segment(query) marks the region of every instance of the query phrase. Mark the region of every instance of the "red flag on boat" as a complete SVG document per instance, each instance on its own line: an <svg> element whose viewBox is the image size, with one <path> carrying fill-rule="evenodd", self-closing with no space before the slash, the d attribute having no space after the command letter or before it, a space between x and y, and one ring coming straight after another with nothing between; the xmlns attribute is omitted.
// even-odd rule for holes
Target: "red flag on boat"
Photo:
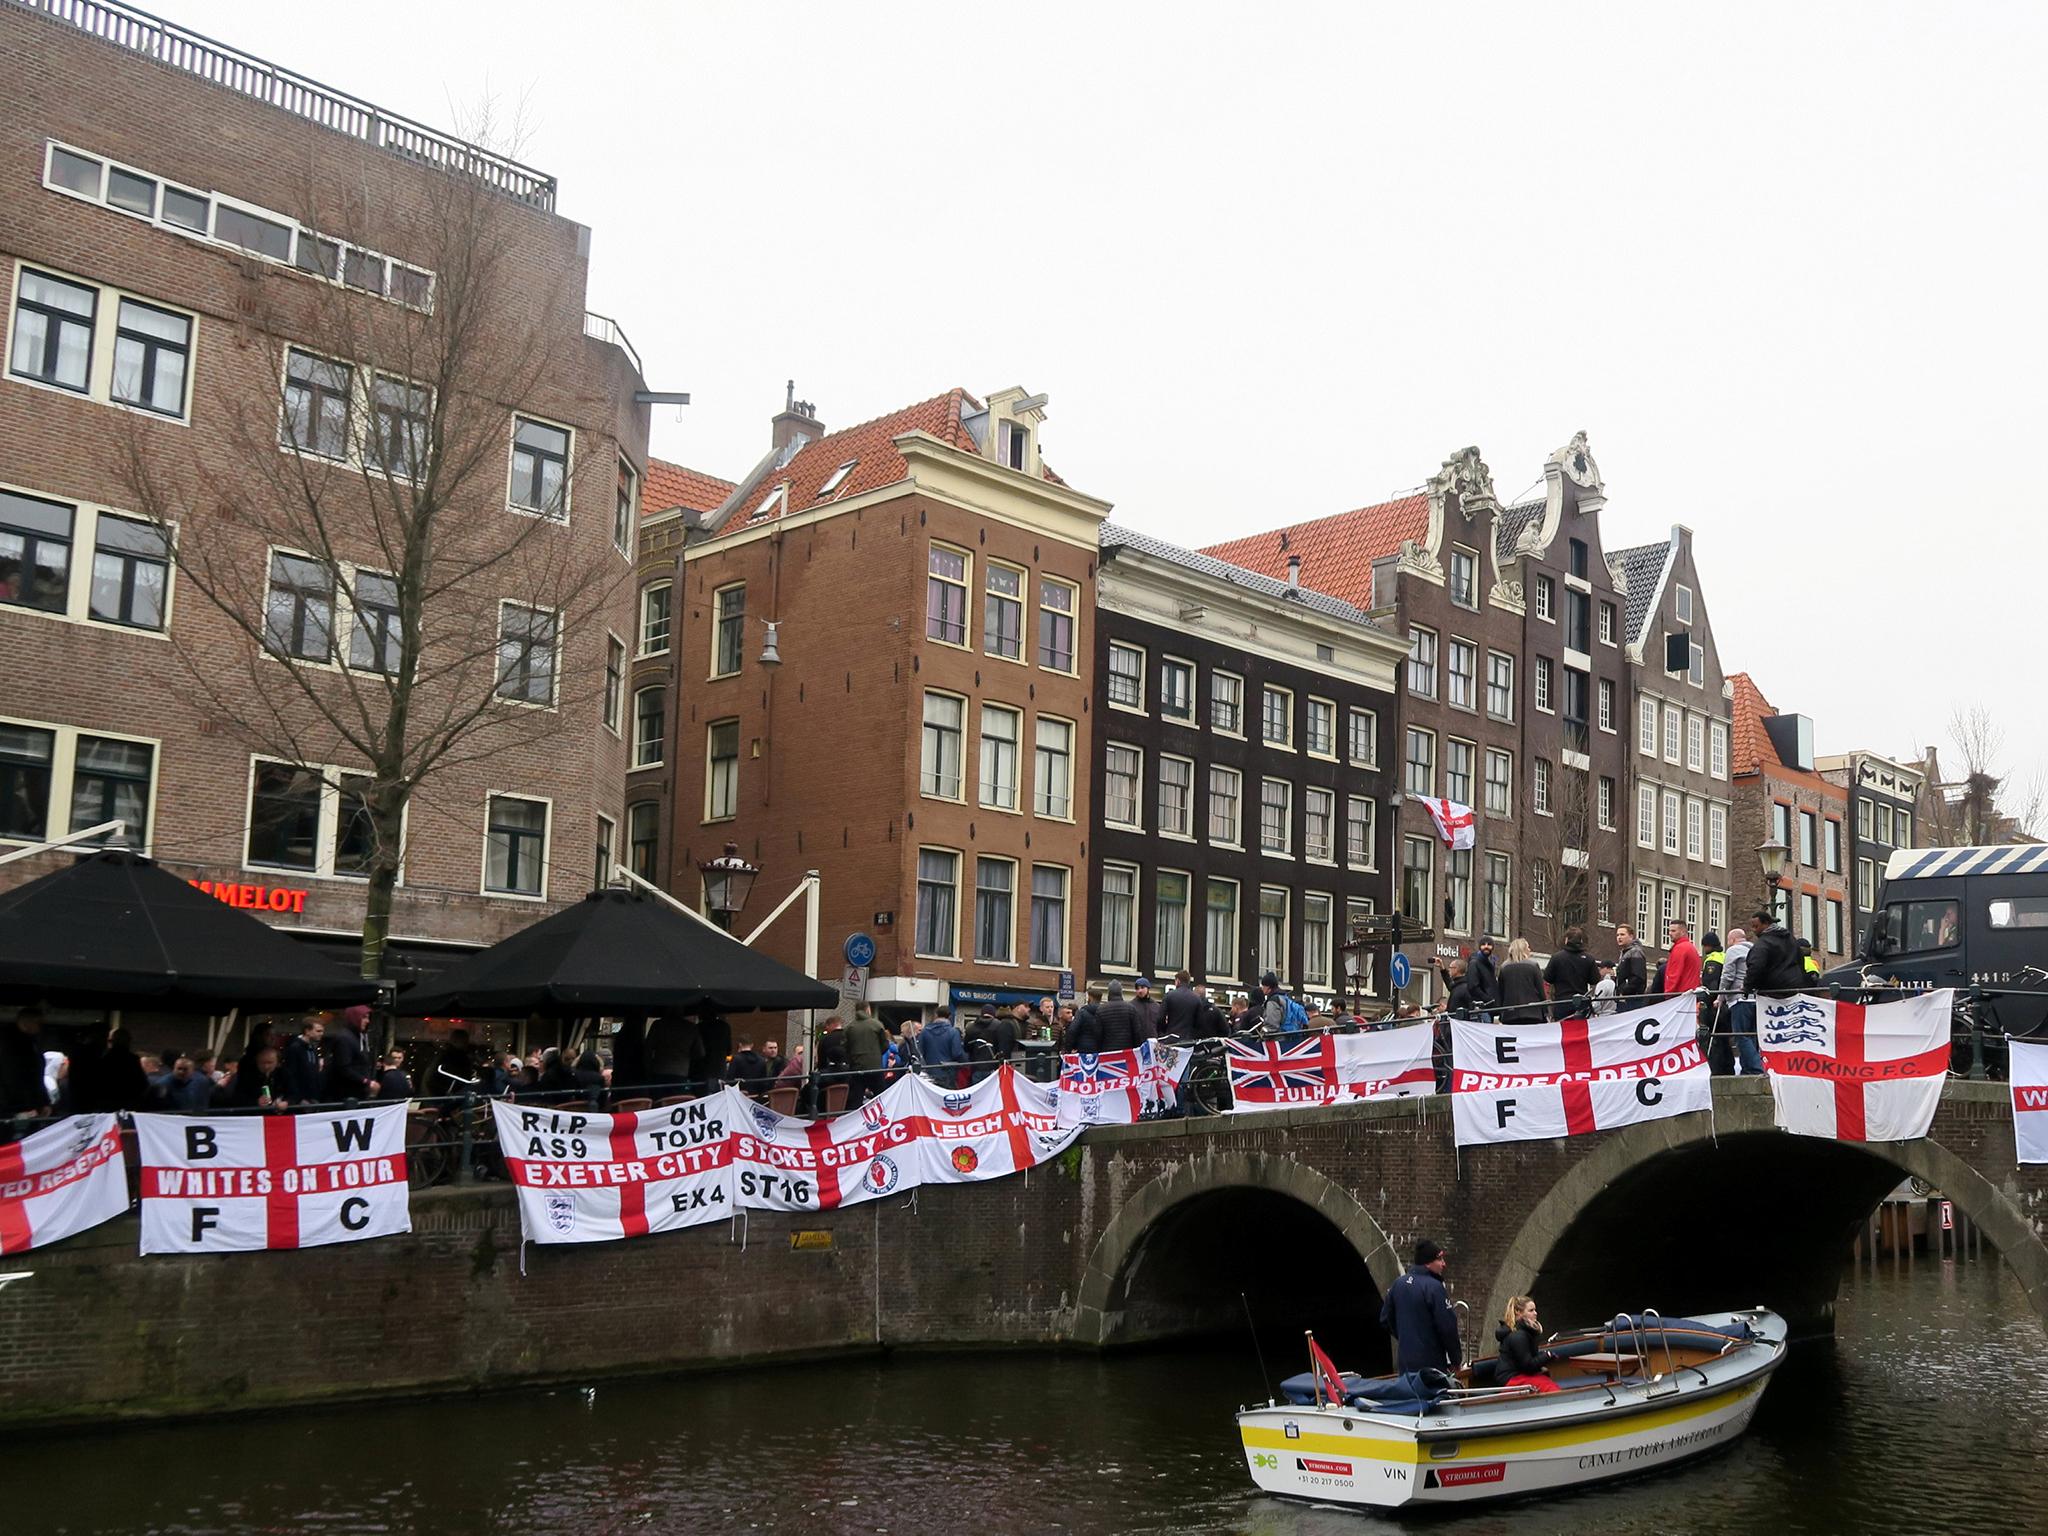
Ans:
<svg viewBox="0 0 2048 1536"><path fill-rule="evenodd" d="M1319 1399L1327 1391L1330 1405L1342 1407L1345 1401L1342 1374L1314 1339L1313 1334L1309 1331L1307 1338Z"/></svg>

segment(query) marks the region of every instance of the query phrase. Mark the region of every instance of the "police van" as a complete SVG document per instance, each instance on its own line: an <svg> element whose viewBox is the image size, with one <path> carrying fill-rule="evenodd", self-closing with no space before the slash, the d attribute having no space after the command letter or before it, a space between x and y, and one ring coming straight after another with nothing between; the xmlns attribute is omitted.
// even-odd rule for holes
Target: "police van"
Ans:
<svg viewBox="0 0 2048 1536"><path fill-rule="evenodd" d="M1824 979L1846 988L1889 985L1919 988L1984 989L1983 1023L2010 1036L2048 1035L2048 844L1897 850L1886 863L1884 884L1857 963L1832 970Z"/></svg>

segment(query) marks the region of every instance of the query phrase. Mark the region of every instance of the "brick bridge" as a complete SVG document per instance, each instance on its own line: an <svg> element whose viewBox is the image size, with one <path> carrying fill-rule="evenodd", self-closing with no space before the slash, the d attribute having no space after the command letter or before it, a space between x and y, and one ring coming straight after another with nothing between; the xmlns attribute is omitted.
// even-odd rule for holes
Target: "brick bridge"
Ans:
<svg viewBox="0 0 2048 1536"><path fill-rule="evenodd" d="M190 1413L342 1398L468 1389L899 1348L1118 1345L1242 1327L1247 1310L1278 1337L1311 1325L1366 1367L1384 1350L1371 1319L1418 1234L1449 1246L1453 1292L1477 1314L1468 1338L1516 1291L1537 1293L1553 1326L1655 1305L1665 1313L1766 1302L1807 1330L1826 1330L1851 1236L1879 1199L1908 1174L1943 1190L1999 1250L2048 1324L2047 1167L2016 1166L2005 1085L1951 1082L1927 1139L1866 1149L1777 1133L1764 1083L1718 1079L1714 1111L1570 1140L1455 1150L1441 1097L1097 1130L1061 1159L1022 1178L941 1188L814 1217L754 1214L750 1221L613 1244L525 1250L523 1274L515 1211L502 1186L416 1193L410 1237L293 1253L138 1259L133 1216L0 1268L36 1271L0 1291L0 1424Z"/></svg>

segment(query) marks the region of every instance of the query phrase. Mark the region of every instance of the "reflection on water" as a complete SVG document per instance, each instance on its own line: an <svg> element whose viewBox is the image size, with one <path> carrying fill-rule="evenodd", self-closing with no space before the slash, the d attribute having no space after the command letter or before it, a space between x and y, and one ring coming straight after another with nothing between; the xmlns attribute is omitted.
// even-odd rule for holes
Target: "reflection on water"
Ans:
<svg viewBox="0 0 2048 1536"><path fill-rule="evenodd" d="M1248 1343L1106 1359L1042 1356L925 1357L347 1411L9 1443L0 1449L0 1499L10 1533L519 1533L523 1535L750 1531L826 1533L1233 1533L1237 1536L1366 1536L1415 1526L1347 1511L1287 1504L1252 1494L1228 1415L1265 1389ZM1795 1347L1747 1436L1729 1452L1672 1474L1532 1505L1450 1517L1460 1536L1696 1532L1711 1536L1829 1536L1846 1531L2040 1532L2048 1524L2039 1478L2048 1437L2048 1341L2002 1265L1929 1263L1845 1279L1837 1343Z"/></svg>

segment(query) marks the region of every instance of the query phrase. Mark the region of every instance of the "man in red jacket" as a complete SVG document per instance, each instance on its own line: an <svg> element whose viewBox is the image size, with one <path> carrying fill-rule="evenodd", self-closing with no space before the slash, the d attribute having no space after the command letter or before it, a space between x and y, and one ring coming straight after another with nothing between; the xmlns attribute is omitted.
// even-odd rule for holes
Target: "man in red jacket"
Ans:
<svg viewBox="0 0 2048 1536"><path fill-rule="evenodd" d="M1695 991L1700 984L1702 973L1702 957L1690 935L1687 923L1682 920L1674 920L1669 925L1669 948L1665 977L1665 990L1673 995Z"/></svg>

